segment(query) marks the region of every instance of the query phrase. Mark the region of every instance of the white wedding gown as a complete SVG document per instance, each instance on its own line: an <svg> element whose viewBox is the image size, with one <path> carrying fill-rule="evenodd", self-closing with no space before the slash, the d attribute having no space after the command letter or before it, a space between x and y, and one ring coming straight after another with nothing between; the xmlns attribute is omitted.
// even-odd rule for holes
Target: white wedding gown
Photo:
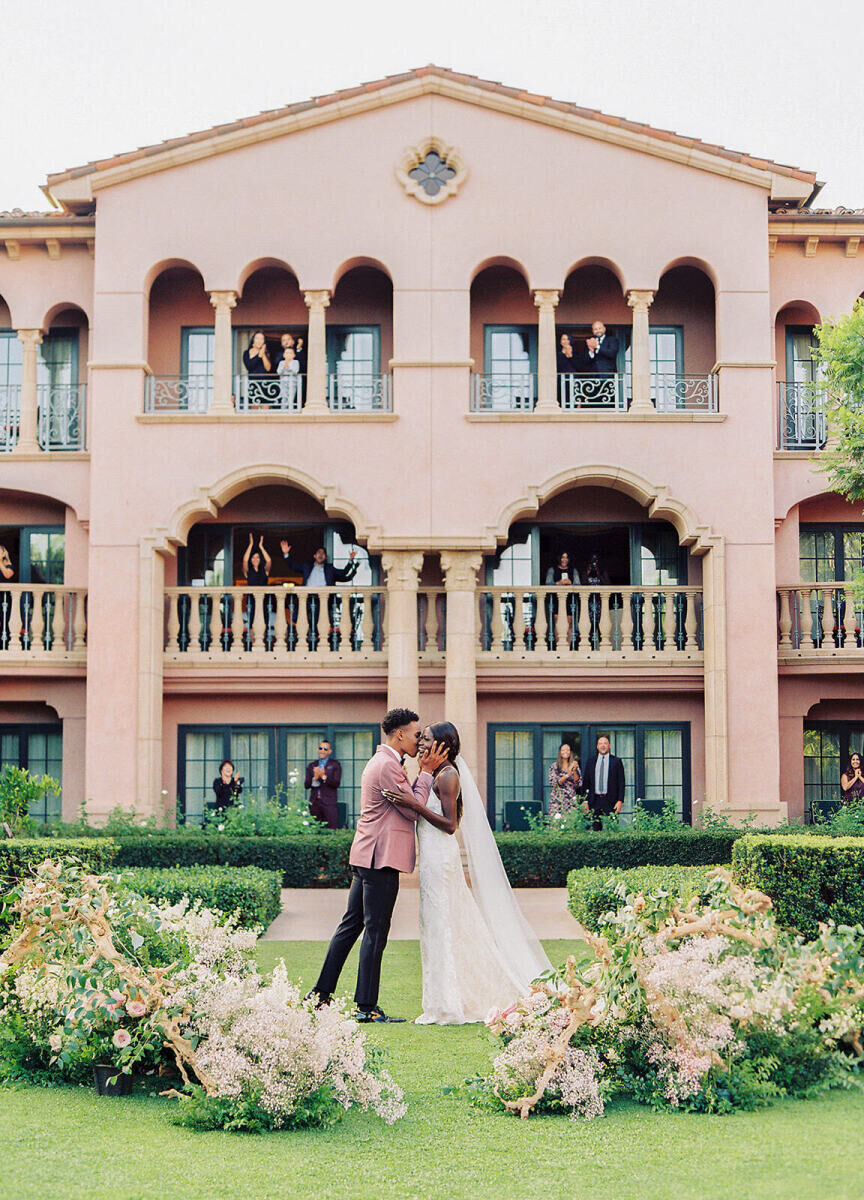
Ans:
<svg viewBox="0 0 864 1200"><path fill-rule="evenodd" d="M420 817L417 829L419 848L419 913L423 1008L417 1024L459 1024L482 1021L493 1007L504 1008L529 991L531 981L551 965L518 907L506 877L476 786L462 758L457 761L463 793L462 830L468 856L472 888L466 884L457 836L446 834ZM426 804L439 815L442 811L440 798L432 791Z"/></svg>

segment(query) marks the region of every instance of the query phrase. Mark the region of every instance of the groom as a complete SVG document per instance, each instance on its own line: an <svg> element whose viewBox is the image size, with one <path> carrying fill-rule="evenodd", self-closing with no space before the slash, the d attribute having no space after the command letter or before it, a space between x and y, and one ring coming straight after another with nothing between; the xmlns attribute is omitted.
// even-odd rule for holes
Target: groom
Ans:
<svg viewBox="0 0 864 1200"><path fill-rule="evenodd" d="M426 805L435 769L445 761L448 754L433 744L420 759L420 773L412 787L402 766L403 756L416 757L421 731L418 714L409 709L395 708L387 712L382 722L384 740L366 766L361 779L361 811L349 858L354 875L344 916L334 934L313 993L317 994L319 1004L330 1003L344 962L362 930L363 934L355 993L358 1022L395 1023L405 1019L387 1016L378 1005L381 961L398 892L400 872L412 873L415 863L415 828L417 814L407 809L401 810L384 797L383 791L396 792Z"/></svg>

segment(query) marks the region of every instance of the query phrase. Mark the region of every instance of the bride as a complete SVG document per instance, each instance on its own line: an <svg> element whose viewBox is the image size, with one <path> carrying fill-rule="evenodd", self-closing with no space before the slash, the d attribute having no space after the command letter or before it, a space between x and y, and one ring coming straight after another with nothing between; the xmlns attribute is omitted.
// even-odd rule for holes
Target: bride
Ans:
<svg viewBox="0 0 864 1200"><path fill-rule="evenodd" d="M418 823L420 898L420 934L423 1010L417 1024L458 1024L482 1021L492 1007L505 1008L529 990L530 982L551 965L520 909L510 888L478 789L465 761L459 756L459 733L450 722L425 727L420 741L420 754L435 744L447 753L447 760L437 770L427 804L405 801L401 794L397 800L424 819ZM461 825L472 889L466 886L459 843L453 835ZM386 794L395 803L395 793Z"/></svg>

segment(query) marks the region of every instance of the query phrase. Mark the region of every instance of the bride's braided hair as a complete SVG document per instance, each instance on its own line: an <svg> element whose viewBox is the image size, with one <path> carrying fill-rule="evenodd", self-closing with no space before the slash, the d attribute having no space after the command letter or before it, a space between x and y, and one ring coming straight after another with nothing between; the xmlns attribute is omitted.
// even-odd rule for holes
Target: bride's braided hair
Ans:
<svg viewBox="0 0 864 1200"><path fill-rule="evenodd" d="M458 731L452 723L445 721L434 724L429 727L433 740L446 749L449 763L456 768L456 760L460 753L461 745ZM457 819L461 821L463 806L461 790L457 802Z"/></svg>

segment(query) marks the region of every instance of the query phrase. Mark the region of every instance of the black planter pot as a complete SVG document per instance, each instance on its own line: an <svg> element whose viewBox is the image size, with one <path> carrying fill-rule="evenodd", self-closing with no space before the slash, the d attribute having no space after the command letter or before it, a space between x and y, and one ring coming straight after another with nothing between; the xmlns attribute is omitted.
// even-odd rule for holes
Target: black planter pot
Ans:
<svg viewBox="0 0 864 1200"><path fill-rule="evenodd" d="M119 1072L117 1067L103 1064L98 1064L93 1066L94 1079L98 1095L113 1096L127 1096L131 1094L132 1088L132 1075Z"/></svg>

